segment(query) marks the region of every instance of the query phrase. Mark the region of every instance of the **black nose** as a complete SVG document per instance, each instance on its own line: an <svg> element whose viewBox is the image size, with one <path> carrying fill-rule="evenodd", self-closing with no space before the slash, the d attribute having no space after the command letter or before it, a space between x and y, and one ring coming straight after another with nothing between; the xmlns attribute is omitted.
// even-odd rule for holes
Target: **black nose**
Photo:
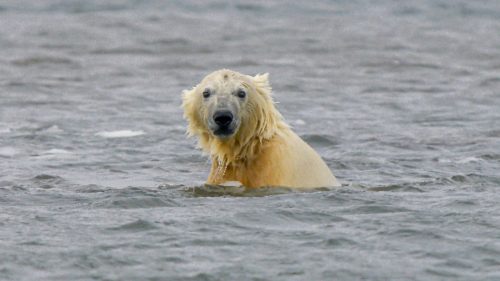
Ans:
<svg viewBox="0 0 500 281"><path fill-rule="evenodd" d="M213 118L216 124L220 126L227 126L232 122L233 118L233 114L229 111L217 111L213 116Z"/></svg>

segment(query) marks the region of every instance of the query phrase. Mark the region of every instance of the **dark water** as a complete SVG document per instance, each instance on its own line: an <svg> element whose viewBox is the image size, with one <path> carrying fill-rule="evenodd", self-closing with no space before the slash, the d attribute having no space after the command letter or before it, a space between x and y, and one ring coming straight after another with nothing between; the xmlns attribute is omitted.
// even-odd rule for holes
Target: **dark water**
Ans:
<svg viewBox="0 0 500 281"><path fill-rule="evenodd" d="M256 1L122 1L2 0L0 10L0 280L500 280L500 1L489 1ZM269 71L279 109L297 132L319 152L344 186L338 189L302 193L283 189L255 190L202 188L210 163L194 147L194 140L186 140L179 93L199 81L206 73L224 67L250 74Z"/></svg>

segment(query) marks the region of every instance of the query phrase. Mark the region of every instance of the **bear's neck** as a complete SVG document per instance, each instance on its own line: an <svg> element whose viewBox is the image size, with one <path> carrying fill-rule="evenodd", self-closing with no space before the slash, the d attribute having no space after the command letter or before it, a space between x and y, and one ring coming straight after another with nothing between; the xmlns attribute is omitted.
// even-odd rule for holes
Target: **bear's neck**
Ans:
<svg viewBox="0 0 500 281"><path fill-rule="evenodd" d="M238 164L245 164L250 161L257 157L261 150L262 145L270 140L267 139L255 137L250 139L243 143L241 143L235 139L225 141L215 140L212 142L212 146L210 150L211 152L211 159L221 165Z"/></svg>
<svg viewBox="0 0 500 281"><path fill-rule="evenodd" d="M220 143L217 151L220 153L211 155L211 169L207 184L219 185L229 181L237 181L247 186L248 184L248 180L242 176L246 175L248 170L252 170L256 161L262 153L262 148L266 146L271 140L254 138L243 145L238 146L238 144L228 142Z"/></svg>
<svg viewBox="0 0 500 281"><path fill-rule="evenodd" d="M284 139L280 135L286 134L290 127L285 124L281 127L269 138L261 138L255 137L242 144L230 140L226 141L214 142L211 152L216 151L219 153L211 153L211 171L207 183L215 185L222 184L229 181L238 181L247 187L254 187L259 186L258 179L261 175L262 169L266 169L272 163L267 163L274 160L268 159L269 149L272 146L281 146L280 139Z"/></svg>

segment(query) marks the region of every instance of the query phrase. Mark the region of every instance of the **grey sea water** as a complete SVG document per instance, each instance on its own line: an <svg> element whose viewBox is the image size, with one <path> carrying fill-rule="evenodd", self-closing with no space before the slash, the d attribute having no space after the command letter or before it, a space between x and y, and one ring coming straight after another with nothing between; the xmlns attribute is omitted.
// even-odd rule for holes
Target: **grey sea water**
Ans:
<svg viewBox="0 0 500 281"><path fill-rule="evenodd" d="M500 280L500 1L433 0L413 1L153 1L1 0L0 9L0 280ZM279 109L298 133L320 153L344 187L303 193L282 189L243 190L236 188L203 188L210 162L195 147L195 141L186 139L180 104L180 92L195 85L205 74L222 67L250 74L269 72Z"/></svg>

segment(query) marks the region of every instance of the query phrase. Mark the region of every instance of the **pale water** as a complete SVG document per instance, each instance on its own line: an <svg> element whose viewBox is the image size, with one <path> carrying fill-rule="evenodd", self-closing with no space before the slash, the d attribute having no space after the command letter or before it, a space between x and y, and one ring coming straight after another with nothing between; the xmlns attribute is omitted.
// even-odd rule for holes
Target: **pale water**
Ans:
<svg viewBox="0 0 500 281"><path fill-rule="evenodd" d="M413 1L230 1L152 1L2 0L0 10L0 280L500 280L500 1L435 0ZM180 92L195 85L205 74L223 67L249 74L269 71L279 109L298 134L319 152L344 186L337 189L302 193L281 189L244 190L203 188L210 164L186 137L180 104Z"/></svg>

